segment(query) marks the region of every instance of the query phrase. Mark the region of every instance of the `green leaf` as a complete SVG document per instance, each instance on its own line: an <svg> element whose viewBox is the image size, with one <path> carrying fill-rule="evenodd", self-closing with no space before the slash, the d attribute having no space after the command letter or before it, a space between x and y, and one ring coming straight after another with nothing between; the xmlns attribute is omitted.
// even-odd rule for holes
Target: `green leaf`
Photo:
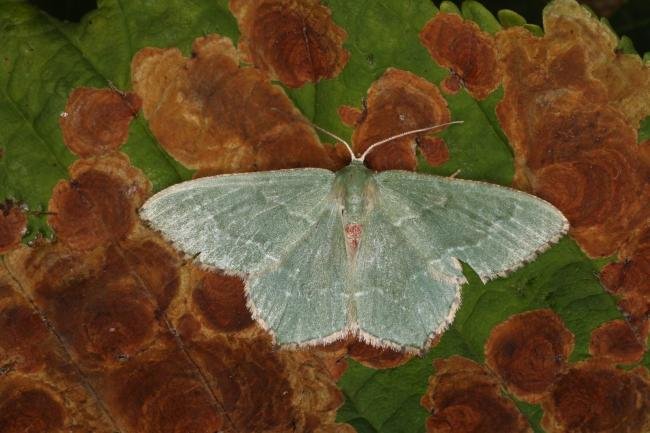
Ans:
<svg viewBox="0 0 650 433"><path fill-rule="evenodd" d="M519 14L511 10L507 9L499 10L497 14L499 21L503 27L507 28L517 26L522 26L527 23L525 18Z"/></svg>
<svg viewBox="0 0 650 433"><path fill-rule="evenodd" d="M462 13L464 17L477 23L482 30L493 34L502 29L502 26L490 11L477 1L471 0L467 0L462 3L461 7Z"/></svg>
<svg viewBox="0 0 650 433"><path fill-rule="evenodd" d="M542 27L539 26L535 24L525 24L523 27L530 31L534 36L541 37L544 35L544 31L543 31Z"/></svg>
<svg viewBox="0 0 650 433"><path fill-rule="evenodd" d="M633 54L638 55L638 53L634 46L634 44L632 40L628 37L624 35L620 37L619 42L617 48L618 51L625 54Z"/></svg>
<svg viewBox="0 0 650 433"><path fill-rule="evenodd" d="M642 142L650 139L650 116L647 117L641 121L641 123L640 127L638 131L638 142Z"/></svg>
<svg viewBox="0 0 650 433"><path fill-rule="evenodd" d="M456 4L450 1L444 0L446 1L441 2L439 9L441 12L453 14L462 15L461 11L456 5Z"/></svg>
<svg viewBox="0 0 650 433"><path fill-rule="evenodd" d="M111 83L123 90L130 89L129 67L132 55L144 46L178 47L187 55L194 38L214 32L238 39L237 23L227 8L227 0L99 1L99 8L77 24L61 22L20 1L0 0L0 123L4 126L0 137L0 201L8 197L24 201L32 210L45 211L55 182L67 178L67 168L75 159L63 143L57 122L70 92L78 86L107 87ZM589 333L604 321L620 317L613 298L604 292L596 277L600 263L589 260L568 237L532 263L506 278L483 285L469 267L464 269L470 283L463 287L463 303L453 324L433 350L399 368L377 371L352 362L339 384L347 399L337 418L350 423L360 432L423 432L427 412L418 404L433 370L432 359L458 354L483 362L483 347L492 327L516 313L548 306L559 314L576 337L576 348L570 360L586 359ZM349 32L345 46L351 55L348 65L337 78L286 91L301 111L316 124L346 138L353 131L341 123L336 112L341 105L359 106L369 87L389 67L404 68L437 84L448 76L448 71L435 63L419 41L418 32L438 10L431 1L388 0L367 2L328 0L335 22ZM442 134L450 152L450 161L440 167L430 167L421 159L419 171L447 175L459 170L461 177L510 185L513 174L513 153L496 117L495 108L504 93L500 88L483 101L477 101L464 91L446 97L453 118L466 121L462 128L447 128ZM128 142L122 147L134 165L142 169L157 190L191 177L191 172L172 159L158 144L141 116L131 124ZM460 14L478 24L483 30L495 34L502 26L522 25L538 36L544 32L512 11L499 13L499 21L477 1L464 1L462 11L450 1L441 2L440 11ZM541 407L515 402L538 433ZM48 231L44 216L29 215L30 236ZM650 118L644 120L639 131L639 140L650 139ZM650 355L646 354L643 363L650 366Z"/></svg>

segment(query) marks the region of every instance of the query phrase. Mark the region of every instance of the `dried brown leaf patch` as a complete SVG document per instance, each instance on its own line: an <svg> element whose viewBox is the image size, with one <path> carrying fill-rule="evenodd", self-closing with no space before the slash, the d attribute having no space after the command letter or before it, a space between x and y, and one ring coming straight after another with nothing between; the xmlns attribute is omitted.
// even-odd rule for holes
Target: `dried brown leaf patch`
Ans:
<svg viewBox="0 0 650 433"><path fill-rule="evenodd" d="M646 338L650 329L650 280L650 226L646 225L639 231L631 234L629 241L625 243L619 252L622 261L605 266L601 272L601 280L607 289L619 297L619 304L626 312L633 331L642 339Z"/></svg>
<svg viewBox="0 0 650 433"><path fill-rule="evenodd" d="M514 315L492 329L485 346L486 363L501 379L509 391L518 398L533 403L540 400L548 388L566 367L568 358L574 348L574 337L556 313L548 309L541 309Z"/></svg>
<svg viewBox="0 0 650 433"><path fill-rule="evenodd" d="M68 345L77 363L90 370L118 363L133 356L147 346L153 344L157 336L164 331L156 316L156 305L142 288L140 282L129 270L128 265L116 247L101 248L90 253L71 253L58 244L48 247L40 248L21 258L20 279L29 287L37 307L45 315ZM39 274L44 277L38 279Z"/></svg>
<svg viewBox="0 0 650 433"><path fill-rule="evenodd" d="M199 274L197 283L192 293L192 300L200 312L197 316L204 320L208 326L217 331L234 332L242 330L252 326L254 322L250 312L247 307L243 281L239 277L226 275L219 272L208 272L196 270Z"/></svg>
<svg viewBox="0 0 650 433"><path fill-rule="evenodd" d="M641 367L631 371L617 369L607 362L593 359L575 364L556 381L542 405L544 412L541 425L549 433L638 433L647 432L650 427L650 378L647 371Z"/></svg>
<svg viewBox="0 0 650 433"><path fill-rule="evenodd" d="M326 345L317 346L317 349L328 355L326 356L333 376L337 378L347 369L347 363L346 358L349 357L369 368L380 369L396 368L412 359L416 355L412 352L404 350L399 350L389 347L377 347L366 342L353 335Z"/></svg>
<svg viewBox="0 0 650 433"><path fill-rule="evenodd" d="M515 152L515 185L545 198L562 210L571 223L570 233L590 256L605 256L616 252L634 229L650 214L648 203L647 168L640 161L635 129L640 119L650 112L650 99L638 96L650 88L650 70L642 65L638 56L629 56L615 52L616 38L606 26L600 23L573 1L558 0L545 10L545 36L539 39L520 27L499 32L496 39L499 61L503 66L504 97L497 107L498 118Z"/></svg>
<svg viewBox="0 0 650 433"><path fill-rule="evenodd" d="M140 109L141 103L137 95L130 93L121 93L113 89L82 88L74 89L70 95L59 121L64 141L67 146L72 152L81 157L87 157L101 155L116 150L127 141L130 123Z"/></svg>
<svg viewBox="0 0 650 433"><path fill-rule="evenodd" d="M359 154L366 150L372 144L386 138L408 131L449 122L451 117L445 100L436 86L424 79L410 72L389 67L384 74L370 86L363 112L349 107L339 107L339 113L344 121L355 127L352 139L354 151ZM431 151L432 147L445 147L444 143L438 139L422 134L416 137L410 136L397 139L383 145L368 155L366 160L369 167L376 170L400 169L413 171L417 168L416 147L421 140L426 150L422 152L425 157L432 156L432 165L439 165L447 148Z"/></svg>
<svg viewBox="0 0 650 433"><path fill-rule="evenodd" d="M438 64L451 70L451 75L441 83L441 87L448 93L456 93L463 85L476 99L483 99L498 87L501 79L500 65L497 61L497 56L494 38L489 34L481 30L473 21L464 20L458 14L441 13L435 15L423 28L420 33L420 41L427 49L432 57Z"/></svg>
<svg viewBox="0 0 650 433"><path fill-rule="evenodd" d="M252 64L269 75L272 79L279 80L289 87L300 87L307 83L314 83L322 79L335 78L348 62L349 54L342 46L348 34L333 22L330 10L321 4L319 0L230 0L229 5L230 9L237 19L242 36L237 44L243 61Z"/></svg>
<svg viewBox="0 0 650 433"><path fill-rule="evenodd" d="M499 380L488 370L480 364L460 356L454 356L435 361L436 374L430 377L427 390L420 402L432 415L427 419L427 432L434 433L491 433L532 432L525 419L512 402L501 394Z"/></svg>
<svg viewBox="0 0 650 433"><path fill-rule="evenodd" d="M56 336L51 333L38 311L32 306L12 277L2 265L0 269L0 432L77 432L80 425L98 432L114 432L114 427L71 363L67 354L60 346Z"/></svg>
<svg viewBox="0 0 650 433"><path fill-rule="evenodd" d="M638 335L629 323L624 320L614 320L603 324L592 332L589 348L590 354L595 357L601 357L609 359L614 363L635 363L641 360L645 351L645 336Z"/></svg>
<svg viewBox="0 0 650 433"><path fill-rule="evenodd" d="M136 54L132 63L132 78L135 92L142 98L144 114L153 133L164 148L176 159L185 165L199 170L197 176L219 173L303 167L339 168L345 164L345 154L333 146L323 145L313 129L280 87L271 84L262 72L252 67L239 67L239 55L229 39L216 35L210 35L194 41L192 58L185 58L178 49L145 48Z"/></svg>
<svg viewBox="0 0 650 433"><path fill-rule="evenodd" d="M0 253L4 253L17 247L20 243L22 236L26 232L27 220L25 212L11 200L7 200L3 203L0 203Z"/></svg>
<svg viewBox="0 0 650 433"><path fill-rule="evenodd" d="M50 200L48 221L54 230L59 240L75 250L89 250L105 244L123 239L134 229L137 221L136 210L142 203L150 188L149 182L139 170L131 166L125 155L115 153L107 156L77 160L69 169L71 180L57 182Z"/></svg>
<svg viewBox="0 0 650 433"><path fill-rule="evenodd" d="M19 380L0 381L0 431L8 433L27 433L54 432L63 432L65 420L65 410L53 391L42 385Z"/></svg>
<svg viewBox="0 0 650 433"><path fill-rule="evenodd" d="M158 310L166 311L178 292L181 282L180 267L180 260L177 253L171 249L172 248L159 238L148 233L142 234L137 229L134 235L121 243L121 251L128 265L128 270L138 276L140 281L149 293L155 298Z"/></svg>
<svg viewBox="0 0 650 433"><path fill-rule="evenodd" d="M107 374L101 384L106 401L114 416L127 431L136 431L146 433L205 432L219 431L224 425L223 415L217 403L206 390L204 385L184 353L173 346L160 349L149 350L115 370Z"/></svg>

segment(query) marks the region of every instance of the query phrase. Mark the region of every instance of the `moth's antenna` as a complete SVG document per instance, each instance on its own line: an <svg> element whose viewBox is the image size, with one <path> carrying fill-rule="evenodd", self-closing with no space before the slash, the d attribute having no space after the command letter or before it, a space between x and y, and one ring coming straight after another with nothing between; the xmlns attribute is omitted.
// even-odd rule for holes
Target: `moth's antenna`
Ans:
<svg viewBox="0 0 650 433"><path fill-rule="evenodd" d="M352 160L360 160L354 154L354 153L349 143L343 139L332 133L314 124L311 124L311 126L320 131L344 144L349 152Z"/></svg>
<svg viewBox="0 0 650 433"><path fill-rule="evenodd" d="M376 142L366 149L364 153L358 158L353 158L359 160L363 162L365 158L373 149L382 144L384 144L395 139L401 138L409 135L418 133L425 132L438 128L454 124L461 124L465 122L461 120L459 121L453 121L436 125L418 129L408 131L398 134Z"/></svg>

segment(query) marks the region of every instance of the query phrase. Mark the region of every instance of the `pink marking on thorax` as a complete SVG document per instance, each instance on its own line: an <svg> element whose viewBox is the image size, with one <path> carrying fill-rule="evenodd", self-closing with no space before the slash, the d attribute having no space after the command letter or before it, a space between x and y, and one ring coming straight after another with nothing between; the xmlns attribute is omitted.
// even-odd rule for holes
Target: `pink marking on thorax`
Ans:
<svg viewBox="0 0 650 433"><path fill-rule="evenodd" d="M345 226L344 230L345 234L346 242L354 254L356 251L361 237L362 231L362 225L355 223L350 223Z"/></svg>

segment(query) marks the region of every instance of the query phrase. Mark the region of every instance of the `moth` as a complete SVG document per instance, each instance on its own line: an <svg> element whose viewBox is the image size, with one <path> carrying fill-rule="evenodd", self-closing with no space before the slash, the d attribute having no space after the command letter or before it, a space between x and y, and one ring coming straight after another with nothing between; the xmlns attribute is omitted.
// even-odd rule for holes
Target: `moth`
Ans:
<svg viewBox="0 0 650 433"><path fill-rule="evenodd" d="M506 187L483 182L394 170L375 173L362 164L369 153L390 140L448 125L444 124L407 132L379 141L357 157L346 142L352 161L336 173L318 167L213 176L180 183L155 194L140 208L140 216L184 252L197 258L200 263L244 278L248 306L254 318L272 334L277 343L290 347L331 342L352 334L376 346L420 351L452 322L461 301L461 287L466 281L460 261L470 266L484 282L506 274L528 262L568 232L568 222L559 210L540 198Z"/></svg>

